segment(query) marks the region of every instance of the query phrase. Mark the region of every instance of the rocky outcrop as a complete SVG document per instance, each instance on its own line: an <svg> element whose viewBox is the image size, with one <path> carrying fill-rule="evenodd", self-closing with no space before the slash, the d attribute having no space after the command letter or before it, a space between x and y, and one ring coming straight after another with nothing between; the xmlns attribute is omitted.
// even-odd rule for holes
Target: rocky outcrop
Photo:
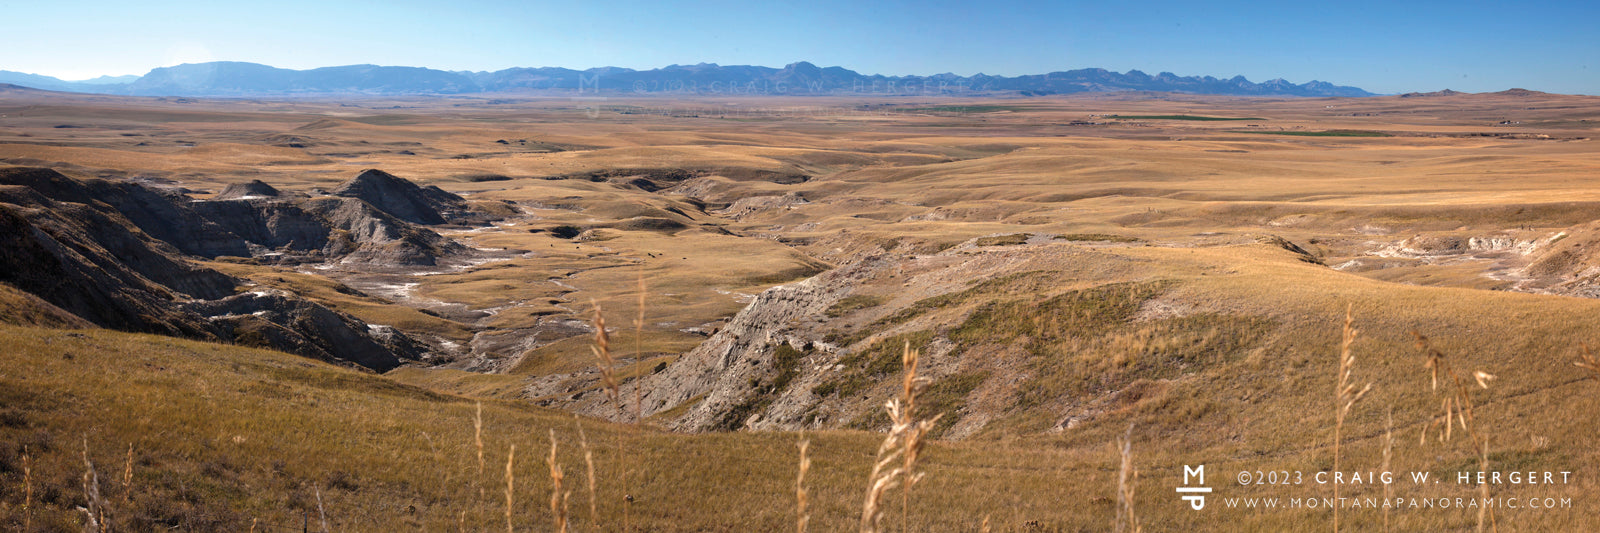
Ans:
<svg viewBox="0 0 1600 533"><path fill-rule="evenodd" d="M217 200L191 203L190 207L200 213L204 218L245 242L248 250L243 256L255 256L270 253L308 253L322 251L327 245L332 229L328 221L306 210L297 203L260 198L251 199Z"/></svg>
<svg viewBox="0 0 1600 533"><path fill-rule="evenodd" d="M1015 408L1037 355L1026 336L1050 332L1051 343L1092 336L1104 343L1151 324L1188 330L1199 339L1223 338L1203 324L1183 321L1194 314L1218 312L1218 308L1167 295L1172 283L1159 279L1170 268L1112 247L1095 247L1049 239L1012 246L977 246L974 239L943 252L920 256L880 252L805 280L767 289L694 349L644 376L621 385L621 402L612 401L597 389L598 371L543 375L530 381L522 394L542 404L621 421L634 420L634 396L639 395L639 414L672 430L689 432L883 428L883 402L899 393L902 348L908 346L921 352L918 375L929 383L925 413L943 416L939 436L965 439ZM1040 412L1064 421L1077 401L1059 390ZM1042 319L1019 329L994 325L1032 315L1028 307L1038 307ZM1222 344L1185 344L1183 350L1233 349ZM1282 248L1279 242L1252 246ZM1291 264L1290 253L1275 259Z"/></svg>
<svg viewBox="0 0 1600 533"><path fill-rule="evenodd" d="M327 244L323 247L324 255L332 257L342 257L341 262L377 265L435 266L440 258L465 254L471 251L467 247L427 229L410 224L383 211L362 200L350 198L318 198L306 202L305 208L328 222L335 231Z"/></svg>
<svg viewBox="0 0 1600 533"><path fill-rule="evenodd" d="M737 429L747 421L728 419L742 412L737 407L762 394L782 394L787 391L764 392L750 385L766 377L774 370L774 355L780 345L804 346L821 339L808 338L801 323L813 321L852 290L860 277L883 266L882 261L868 260L854 265L837 269L797 282L768 289L737 314L718 332L659 373L643 379L641 405L644 416L650 416L700 398L686 413L667 422L672 429L684 431L704 431L725 427ZM596 401L583 409L601 416L613 415L617 411Z"/></svg>
<svg viewBox="0 0 1600 533"><path fill-rule="evenodd" d="M371 326L351 316L289 294L235 293L242 281L187 261L182 254L250 255L276 245L282 249L313 248L319 253L361 254L366 260L413 264L466 249L459 244L389 216L356 199L330 198L308 210L293 202L265 199L189 202L186 197L153 190L137 184L73 179L48 169L0 168L0 281L96 326L273 348L324 360L345 362L381 371L426 354L421 345L392 328Z"/></svg>
<svg viewBox="0 0 1600 533"><path fill-rule="evenodd" d="M714 212L716 214L729 217L739 221L768 212L790 210L795 206L807 204L806 199L796 193L791 192L781 196L758 196L742 198L734 202L727 208Z"/></svg>
<svg viewBox="0 0 1600 533"><path fill-rule="evenodd" d="M409 181L377 169L367 169L355 178L343 183L331 193L335 196L360 199L377 209L396 218L413 223L430 225L447 223L447 214L459 215L467 211L466 201L460 196L444 191L435 186L421 187Z"/></svg>
<svg viewBox="0 0 1600 533"><path fill-rule="evenodd" d="M234 280L214 271L195 268L156 250L157 246L124 223L82 204L60 204L39 196L22 205L16 191L5 188L0 191L0 279L97 325L128 331L156 333L203 339L217 339L204 317L175 308L174 301L192 296L183 290L161 284L151 278L162 278L203 296L217 297L231 292Z"/></svg>
<svg viewBox="0 0 1600 533"><path fill-rule="evenodd" d="M104 213L116 213L125 218L140 230L159 240L176 247L184 253L205 257L232 256L250 256L248 243L219 226L190 207L191 200L181 193L151 188L132 182L96 179L76 180L49 168L0 168L0 186L20 186L51 200L83 205Z"/></svg>
<svg viewBox="0 0 1600 533"><path fill-rule="evenodd" d="M1325 266L1324 262L1319 258L1298 245L1288 240L1276 235L1262 235L1257 237L1257 242L1268 245L1277 247L1294 254L1303 262Z"/></svg>
<svg viewBox="0 0 1600 533"><path fill-rule="evenodd" d="M408 337L386 326L369 325L349 315L333 311L321 305L277 291L260 291L238 294L224 299L192 302L184 305L184 309L209 317L221 334L237 343L277 349L329 361L346 361L379 371L386 371L398 366L406 359L421 359L427 350Z"/></svg>
<svg viewBox="0 0 1600 533"><path fill-rule="evenodd" d="M277 198L283 195L281 191L260 180L253 180L250 182L229 184L222 193L215 196L212 200L229 200L271 198Z"/></svg>
<svg viewBox="0 0 1600 533"><path fill-rule="evenodd" d="M492 218L469 210L464 199L433 187L419 187L410 182L376 170L368 170L339 189L350 196L315 197L286 193L260 181L231 186L213 200L197 201L181 193L147 187L138 183L101 180L76 180L49 169L14 168L0 171L0 185L20 186L46 198L79 204L107 213L119 213L140 230L186 254L202 257L252 257L276 263L330 262L391 267L435 266L444 260L470 254L472 250L412 221L481 223Z"/></svg>

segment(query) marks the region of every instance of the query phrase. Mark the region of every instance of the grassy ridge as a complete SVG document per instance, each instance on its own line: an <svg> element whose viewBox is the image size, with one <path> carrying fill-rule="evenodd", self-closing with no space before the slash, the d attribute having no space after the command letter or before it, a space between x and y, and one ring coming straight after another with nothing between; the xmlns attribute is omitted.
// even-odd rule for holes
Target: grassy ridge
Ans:
<svg viewBox="0 0 1600 533"><path fill-rule="evenodd" d="M1355 345L1357 380L1378 385L1345 424L1344 468L1376 469L1384 406L1394 408L1399 436L1394 469L1448 475L1477 463L1460 443L1418 445L1416 437L1438 402L1427 389L1427 372L1402 331L1448 307L1436 289L1373 283L1285 258L1267 263L1255 255L1279 252L1264 248L1195 251L1243 260L1236 275L1178 286L1138 283L1043 294L1063 276L1032 272L979 284L947 302L980 307L948 334L965 346L1022 344L1032 354L1024 398L1106 398L1096 418L1056 436L1044 431L1071 404L1048 400L973 440L929 445L910 513L914 530L973 530L988 515L995 530L1098 530L1114 517L1117 455L1109 444L1134 424L1133 463L1139 472L1135 504L1146 527L1205 528L1227 523L1260 530L1309 531L1325 523L1326 509L1263 513L1223 509L1221 496L1329 496L1327 487L1229 487L1230 472L1271 468L1313 473L1331 467L1329 410L1338 330L1317 304L1326 296L1375 302L1356 324L1372 331ZM475 401L274 352L113 332L0 327L7 365L0 366L0 523L14 530L26 519L49 530L74 530L81 514L84 445L97 470L113 521L128 529L245 530L251 521L295 525L303 515L318 521L318 497L334 530L452 530L463 520L476 531L504 527L504 464L510 445L517 446L512 521L516 530L551 530L545 456L554 429L577 527L589 530L582 459L573 417L508 401L484 404L485 474L478 474L472 427ZM779 433L670 434L584 420L599 475L599 517L606 530L617 530L624 490L637 499L628 513L634 524L657 531L774 531L792 527L798 434ZM1489 368L1501 378L1476 398L1479 430L1495 436L1490 462L1498 468L1584 470L1595 463L1592 419L1550 416L1556 409L1600 409L1600 391L1569 374L1560 347L1582 335L1556 316L1591 316L1593 301L1457 290L1480 312L1449 322L1420 322L1425 331L1458 332L1440 341L1444 351L1479 346L1452 359L1458 368ZM813 531L848 530L856 523L878 433L832 431L810 434L812 466L807 478ZM1181 289L1195 302L1256 290L1278 295L1278 327L1201 314L1140 321L1143 303ZM1206 463L1218 491L1207 513L1185 512L1171 501L1183 464ZM959 410L986 375L975 369L936 380L927 391L929 411ZM846 374L897 382L893 341L860 357ZM1533 529L1585 527L1594 515L1583 507L1567 512L1502 514ZM1470 512L1402 513L1397 523L1403 531L1470 527ZM1539 326L1538 345L1497 342L1510 315ZM1503 495L1590 495L1600 492L1590 478L1575 486L1496 490ZM1474 488L1446 485L1436 491L1406 488L1400 497L1468 497ZM1377 528L1380 515L1350 512L1341 518L1352 530ZM1346 487L1346 496L1375 497L1376 487ZM1265 287L1261 280L1299 279L1290 287ZM20 506L29 487L37 500L30 514ZM1130 247L1119 254L1172 253ZM898 531L896 512L885 522Z"/></svg>

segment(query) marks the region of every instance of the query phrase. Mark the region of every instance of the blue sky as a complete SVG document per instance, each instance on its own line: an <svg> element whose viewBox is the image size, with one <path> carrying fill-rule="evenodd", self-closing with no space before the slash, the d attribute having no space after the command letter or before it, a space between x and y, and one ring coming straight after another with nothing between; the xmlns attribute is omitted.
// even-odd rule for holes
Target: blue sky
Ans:
<svg viewBox="0 0 1600 533"><path fill-rule="evenodd" d="M1257 82L1279 77L1298 83L1318 79L1385 93L1450 89L1480 92L1517 87L1563 93L1600 94L1600 2L1213 2L894 2L838 1L710 2L324 1L230 2L92 1L0 2L8 27L0 36L0 69L82 79L100 75L141 74L156 67L213 60L251 61L292 69L364 63L460 70L495 70L515 66L652 68L702 62L779 66L799 60L889 75L941 73L1019 75L1091 67L1225 77L1241 74Z"/></svg>

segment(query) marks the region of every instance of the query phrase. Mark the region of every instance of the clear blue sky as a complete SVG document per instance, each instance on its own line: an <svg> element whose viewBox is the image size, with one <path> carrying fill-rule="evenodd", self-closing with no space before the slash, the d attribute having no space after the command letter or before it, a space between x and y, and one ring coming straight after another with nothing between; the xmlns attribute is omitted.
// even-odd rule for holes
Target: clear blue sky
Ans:
<svg viewBox="0 0 1600 533"><path fill-rule="evenodd" d="M212 60L250 61L292 69L364 63L431 67L448 70L496 70L513 66L626 67L643 69L702 62L780 66L798 60L889 75L942 73L1020 75L1089 67L1225 77L1241 74L1257 82L1279 77L1298 83L1318 79L1384 93L1452 89L1478 92L1517 88L1600 95L1600 2L1393 2L1335 1L1313 2L1045 2L874 2L861 0L796 2L646 2L392 1L284 0L273 2L52 1L0 2L7 28L0 35L0 69L82 79L100 75L141 74L155 67Z"/></svg>

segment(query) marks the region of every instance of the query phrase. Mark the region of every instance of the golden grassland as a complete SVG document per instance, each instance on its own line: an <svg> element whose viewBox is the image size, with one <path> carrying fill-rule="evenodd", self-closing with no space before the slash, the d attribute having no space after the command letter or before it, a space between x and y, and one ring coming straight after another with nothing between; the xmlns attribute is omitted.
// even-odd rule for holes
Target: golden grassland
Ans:
<svg viewBox="0 0 1600 533"><path fill-rule="evenodd" d="M1585 178L1600 168L1600 157L1587 140L1600 116L1600 100L1592 97L1488 95L1425 98L1299 99L1097 95L1019 100L1002 112L937 112L972 102L931 99L651 99L607 101L591 119L585 104L561 99L360 99L339 102L173 101L32 94L0 99L0 159L17 164L61 164L69 172L167 179L204 195L244 179L262 179L289 191L329 187L371 166L483 200L520 202L531 215L509 228L460 236L479 247L535 251L540 257L494 276L528 286L529 298L501 297L492 287L423 279L419 295L481 308L561 292L545 282L553 277L577 288L567 300L625 306L636 269L602 267L643 265L660 297L654 305L679 325L650 328L664 332L715 320L742 305L732 293L750 294L877 247L932 250L995 233L1100 233L1167 243L1203 244L1266 230L1299 242L1320 237L1331 257L1357 256L1374 234L1393 240L1415 231L1469 233L1524 228L1551 230L1587 221L1598 197ZM797 194L810 203L734 216L706 214L680 195L651 193L614 182L551 178L618 169L699 171L697 196L722 205L753 196ZM559 226L598 227L640 216L675 218L691 227L681 232L597 228L595 239L577 242L522 230ZM1277 131L1357 129L1392 133L1386 138L1280 137L1234 133L1250 127ZM1260 117L1261 121L1104 120L1109 113L1130 116L1194 115ZM1483 283L1471 274L1434 279L1385 271L1374 275L1430 284ZM755 170L810 175L806 183L781 184L750 177ZM553 308L535 305L497 320L511 328ZM678 112L712 107L723 114Z"/></svg>
<svg viewBox="0 0 1600 533"><path fill-rule="evenodd" d="M46 530L75 527L84 501L82 448L86 442L114 523L128 529L183 528L232 530L252 522L298 527L303 514L318 522L318 501L335 530L454 530L464 518L467 529L484 529L504 524L503 466L511 445L517 446L512 522L517 529L551 530L553 517L544 504L551 486L537 457L551 448L545 434L553 429L560 444L557 459L574 479L582 480L577 431L580 423L596 456L601 526L620 530L623 475L633 487L632 525L645 530L778 530L793 522L794 434L734 434L686 436L629 428L511 403L487 401L482 415L487 471L480 477L473 453L474 399L444 395L277 353L97 330L43 330L9 327L0 333L13 352L4 378L7 392L5 521L9 529L29 520ZM1043 495L1053 490L1056 478L1071 475L1062 461L1077 454L1027 447L1033 465L1024 467L1018 454L990 455L1001 448L934 445L924 459L930 470L952 461L963 463L955 473L971 491L965 501L950 492L953 482L928 478L914 510L927 527L971 526L994 500L974 498L979 487L1005 483L1030 504L1010 508L1036 521L1062 515ZM869 433L811 434L810 512L815 530L838 530L854 523L876 436ZM30 467L33 509L24 510L22 466ZM131 446L131 479L125 486L121 475ZM579 528L590 531L587 513L572 512Z"/></svg>
<svg viewBox="0 0 1600 533"><path fill-rule="evenodd" d="M1238 488L1228 477L1240 470L1324 471L1331 468L1341 303L1352 302L1361 338L1352 345L1354 381L1375 384L1345 421L1341 469L1368 472L1380 465L1386 413L1392 410L1396 435L1391 471L1427 471L1451 481L1457 471L1477 471L1478 455L1465 440L1417 442L1437 414L1426 361L1404 328L1428 332L1457 369L1485 369L1498 376L1490 388L1474 392L1474 427L1490 441L1490 470L1575 471L1572 485L1495 487L1500 496L1574 498L1571 510L1498 510L1507 531L1593 528L1588 498L1596 494L1593 417L1573 416L1600 407L1600 382L1584 379L1574 342L1591 342L1597 302L1569 298L1395 285L1319 269L1263 249L1232 251L1263 256L1233 277L1211 276L1182 283L1198 302L1240 293L1264 280L1297 279L1282 301L1255 300L1288 326L1264 350L1127 387L1109 412L1065 434L1042 433L1028 412L972 439L928 444L910 513L916 530L974 529L985 516L1001 531L1102 529L1115 513L1119 455L1111 445L1131 424L1139 518L1149 529L1239 524L1252 529L1313 530L1324 527L1327 509L1250 513L1222 508L1221 497L1269 496L1330 497L1330 485ZM497 466L479 477L471 454L474 399L435 392L274 352L95 330L58 330L6 327L0 339L11 351L6 369L7 508L13 525L23 519L21 466L31 465L37 523L73 524L82 501L82 446L87 442L114 520L226 529L252 519L291 525L305 512L316 521L315 493L338 530L450 529L466 510L469 528L501 524L505 507L497 498L477 498L476 482L498 495L504 481ZM678 435L590 420L510 402L488 401L483 415L488 463L499 466L513 443L527 459L548 451L547 432L555 429L568 472L579 472L575 424L583 424L600 470L601 516L614 522L621 513L617 476L636 475L631 520L653 530L778 530L792 523L796 433ZM857 522L877 434L851 431L810 432L810 511L813 530L847 529ZM516 501L529 502L512 517L518 528L547 529L553 517L539 503L549 490L541 465L530 459L517 470ZM1204 513L1185 512L1172 493L1185 464L1205 463L1217 492ZM1395 511L1397 530L1468 529L1475 521L1471 511ZM1393 487L1400 498L1471 497L1478 488L1447 483L1438 488ZM1346 529L1375 529L1381 514L1344 510ZM134 451L130 499L121 503L120 472L130 445ZM1343 486L1346 497L1375 497L1376 485ZM1508 331L1533 334L1507 343ZM1149 345L1123 345L1137 355ZM998 320L1028 323L1028 315Z"/></svg>
<svg viewBox="0 0 1600 533"><path fill-rule="evenodd" d="M881 401L901 395L904 339L958 343L963 371L927 382L917 418L990 417L961 441L928 440L904 526L891 490L885 530L1097 531L1136 521L1146 529L1327 530L1331 509L1228 510L1223 497L1333 497L1331 485L1238 486L1237 471L1427 471L1447 481L1435 487L1394 484L1392 498L1473 498L1484 487L1451 483L1459 470L1575 471L1571 486L1491 486L1496 496L1573 498L1572 509L1495 511L1500 530L1595 530L1598 382L1576 365L1584 344L1599 345L1600 300L1505 292L1485 261L1433 262L1408 257L1339 272L1256 239L1279 234L1330 266L1412 236L1541 238L1596 218L1600 97L1494 95L1420 98L1293 99L1104 95L1020 99L1003 110L954 99L617 99L590 111L568 99L361 99L339 102L190 101L0 93L0 163L57 166L72 175L160 179L205 195L253 178L293 191L330 188L363 168L379 168L485 202L514 201L521 212L491 230L445 232L476 247L515 251L515 258L417 278L409 300L348 291L360 281L238 261L207 264L258 285L296 292L367 321L465 344L481 333L515 332L555 319L586 320L595 301L626 331L618 334L619 378L628 381L689 350L711 330L761 290L869 256L908 257L905 276L871 280L827 315L841 336L876 341L832 386L860 394L835 427L892 428ZM522 530L553 530L548 464L553 429L573 530L752 531L794 528L800 440L807 440L806 506L813 532L857 529L882 433L845 430L679 435L531 407L523 389L532 379L594 370L588 335L542 340L499 375L410 366L380 377L259 350L103 331L26 328L84 326L68 317L39 315L25 296L5 291L0 364L0 508L7 528L78 529L87 449L113 524L239 531L253 521L291 527L326 516L332 530L433 530L503 528ZM1412 330L1428 337L1458 375L1493 374L1496 379L1470 391L1473 438L1436 439L1441 400L1460 391L1435 388ZM1475 530L1477 510L1340 510L1344 530ZM909 280L940 268L1027 255L1029 262L1005 279ZM1173 491L1192 464L1205 464L1213 493L1204 512L1190 512ZM649 284L642 354L634 354L631 334L640 277ZM657 193L626 182L673 169L695 177ZM582 441L595 453L598 525L588 511ZM1258 117L1261 121L1105 120L1106 115ZM1390 137L1262 135L1253 132L1377 131ZM482 400L485 469L475 455L473 415ZM1345 384L1374 385L1340 417ZM1135 317L1152 300L1185 310L1172 316ZM1341 497L1385 495L1378 485L1344 485ZM1347 308L1361 334L1340 354ZM448 309L496 310L484 318L458 319ZM676 220L682 227L626 224L641 217ZM590 230L580 239L551 234L558 225ZM510 497L505 460L516 445ZM1082 416L1071 429L1055 430L1065 415ZM598 390L598 374L576 388Z"/></svg>

